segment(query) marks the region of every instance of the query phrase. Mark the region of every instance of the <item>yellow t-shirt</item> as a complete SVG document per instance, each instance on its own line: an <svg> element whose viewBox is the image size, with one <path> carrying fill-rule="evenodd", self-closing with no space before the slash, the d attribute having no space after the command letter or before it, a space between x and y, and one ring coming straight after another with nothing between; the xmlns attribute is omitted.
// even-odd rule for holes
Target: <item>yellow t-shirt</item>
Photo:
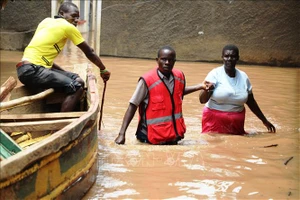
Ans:
<svg viewBox="0 0 300 200"><path fill-rule="evenodd" d="M51 68L54 60L62 50L68 39L69 39L76 45L77 45L85 41L81 34L79 30L73 25L62 18L55 19L51 18L46 18L39 24L35 33L29 45L25 48L23 56L23 60L26 60L32 63L37 65L41 65L47 68Z"/></svg>

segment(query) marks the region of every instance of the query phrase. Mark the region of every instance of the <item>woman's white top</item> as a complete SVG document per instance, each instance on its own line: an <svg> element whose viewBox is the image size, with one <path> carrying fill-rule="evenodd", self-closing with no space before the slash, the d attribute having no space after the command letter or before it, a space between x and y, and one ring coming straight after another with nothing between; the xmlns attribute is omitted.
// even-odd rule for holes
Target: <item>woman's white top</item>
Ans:
<svg viewBox="0 0 300 200"><path fill-rule="evenodd" d="M248 99L248 94L252 94L252 86L248 77L246 73L236 68L236 73L235 77L230 77L225 73L224 65L216 68L209 72L205 79L205 80L210 82L214 84L215 88L208 102L205 104L208 108L228 112L239 112L244 109L244 105Z"/></svg>

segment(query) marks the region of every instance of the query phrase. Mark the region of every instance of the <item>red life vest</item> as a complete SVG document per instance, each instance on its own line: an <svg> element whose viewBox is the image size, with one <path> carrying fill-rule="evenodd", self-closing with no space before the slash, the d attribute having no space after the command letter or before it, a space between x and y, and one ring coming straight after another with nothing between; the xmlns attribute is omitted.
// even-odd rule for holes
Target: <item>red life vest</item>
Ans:
<svg viewBox="0 0 300 200"><path fill-rule="evenodd" d="M174 77L174 85L173 94L170 93L167 87L159 76L158 74L158 70L157 68L147 73L142 77L145 81L149 92L148 97L149 98L148 105L145 112L145 118L147 126L147 133L148 141L153 144L161 144L161 143L174 141L182 139L186 130L182 112L182 103L185 86L185 80L184 76L182 72L176 69L172 70Z"/></svg>

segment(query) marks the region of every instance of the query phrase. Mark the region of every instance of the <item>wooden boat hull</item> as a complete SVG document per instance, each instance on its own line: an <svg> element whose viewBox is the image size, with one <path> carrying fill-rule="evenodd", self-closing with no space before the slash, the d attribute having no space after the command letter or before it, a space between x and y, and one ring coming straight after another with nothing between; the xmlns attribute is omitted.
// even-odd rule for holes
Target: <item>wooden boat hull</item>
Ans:
<svg viewBox="0 0 300 200"><path fill-rule="evenodd" d="M98 171L98 140L97 136L98 128L99 98L95 78L88 76L87 83L88 86L87 91L89 109L79 117L63 128L51 134L48 138L43 140L0 162L0 199L64 199L81 199L93 184L95 182Z"/></svg>

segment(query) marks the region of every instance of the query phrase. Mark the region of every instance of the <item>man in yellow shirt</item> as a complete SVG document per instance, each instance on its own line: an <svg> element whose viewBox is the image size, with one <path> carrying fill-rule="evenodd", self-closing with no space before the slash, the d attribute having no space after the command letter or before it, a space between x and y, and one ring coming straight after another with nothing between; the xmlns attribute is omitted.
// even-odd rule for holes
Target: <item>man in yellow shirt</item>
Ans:
<svg viewBox="0 0 300 200"><path fill-rule="evenodd" d="M75 107L80 98L83 93L84 82L77 74L63 70L63 69L53 62L54 60L62 50L68 39L72 41L74 45L80 48L88 59L100 68L100 74L104 82L108 81L110 77L110 73L103 64L99 56L95 54L94 50L86 43L80 32L76 27L79 19L79 11L77 6L70 2L65 2L59 7L58 15L53 18L46 18L39 24L35 33L29 45L25 48L22 60L16 66L19 80L25 85L30 87L53 88L59 91L64 91L68 95L62 104L61 111L64 112L74 110Z"/></svg>

